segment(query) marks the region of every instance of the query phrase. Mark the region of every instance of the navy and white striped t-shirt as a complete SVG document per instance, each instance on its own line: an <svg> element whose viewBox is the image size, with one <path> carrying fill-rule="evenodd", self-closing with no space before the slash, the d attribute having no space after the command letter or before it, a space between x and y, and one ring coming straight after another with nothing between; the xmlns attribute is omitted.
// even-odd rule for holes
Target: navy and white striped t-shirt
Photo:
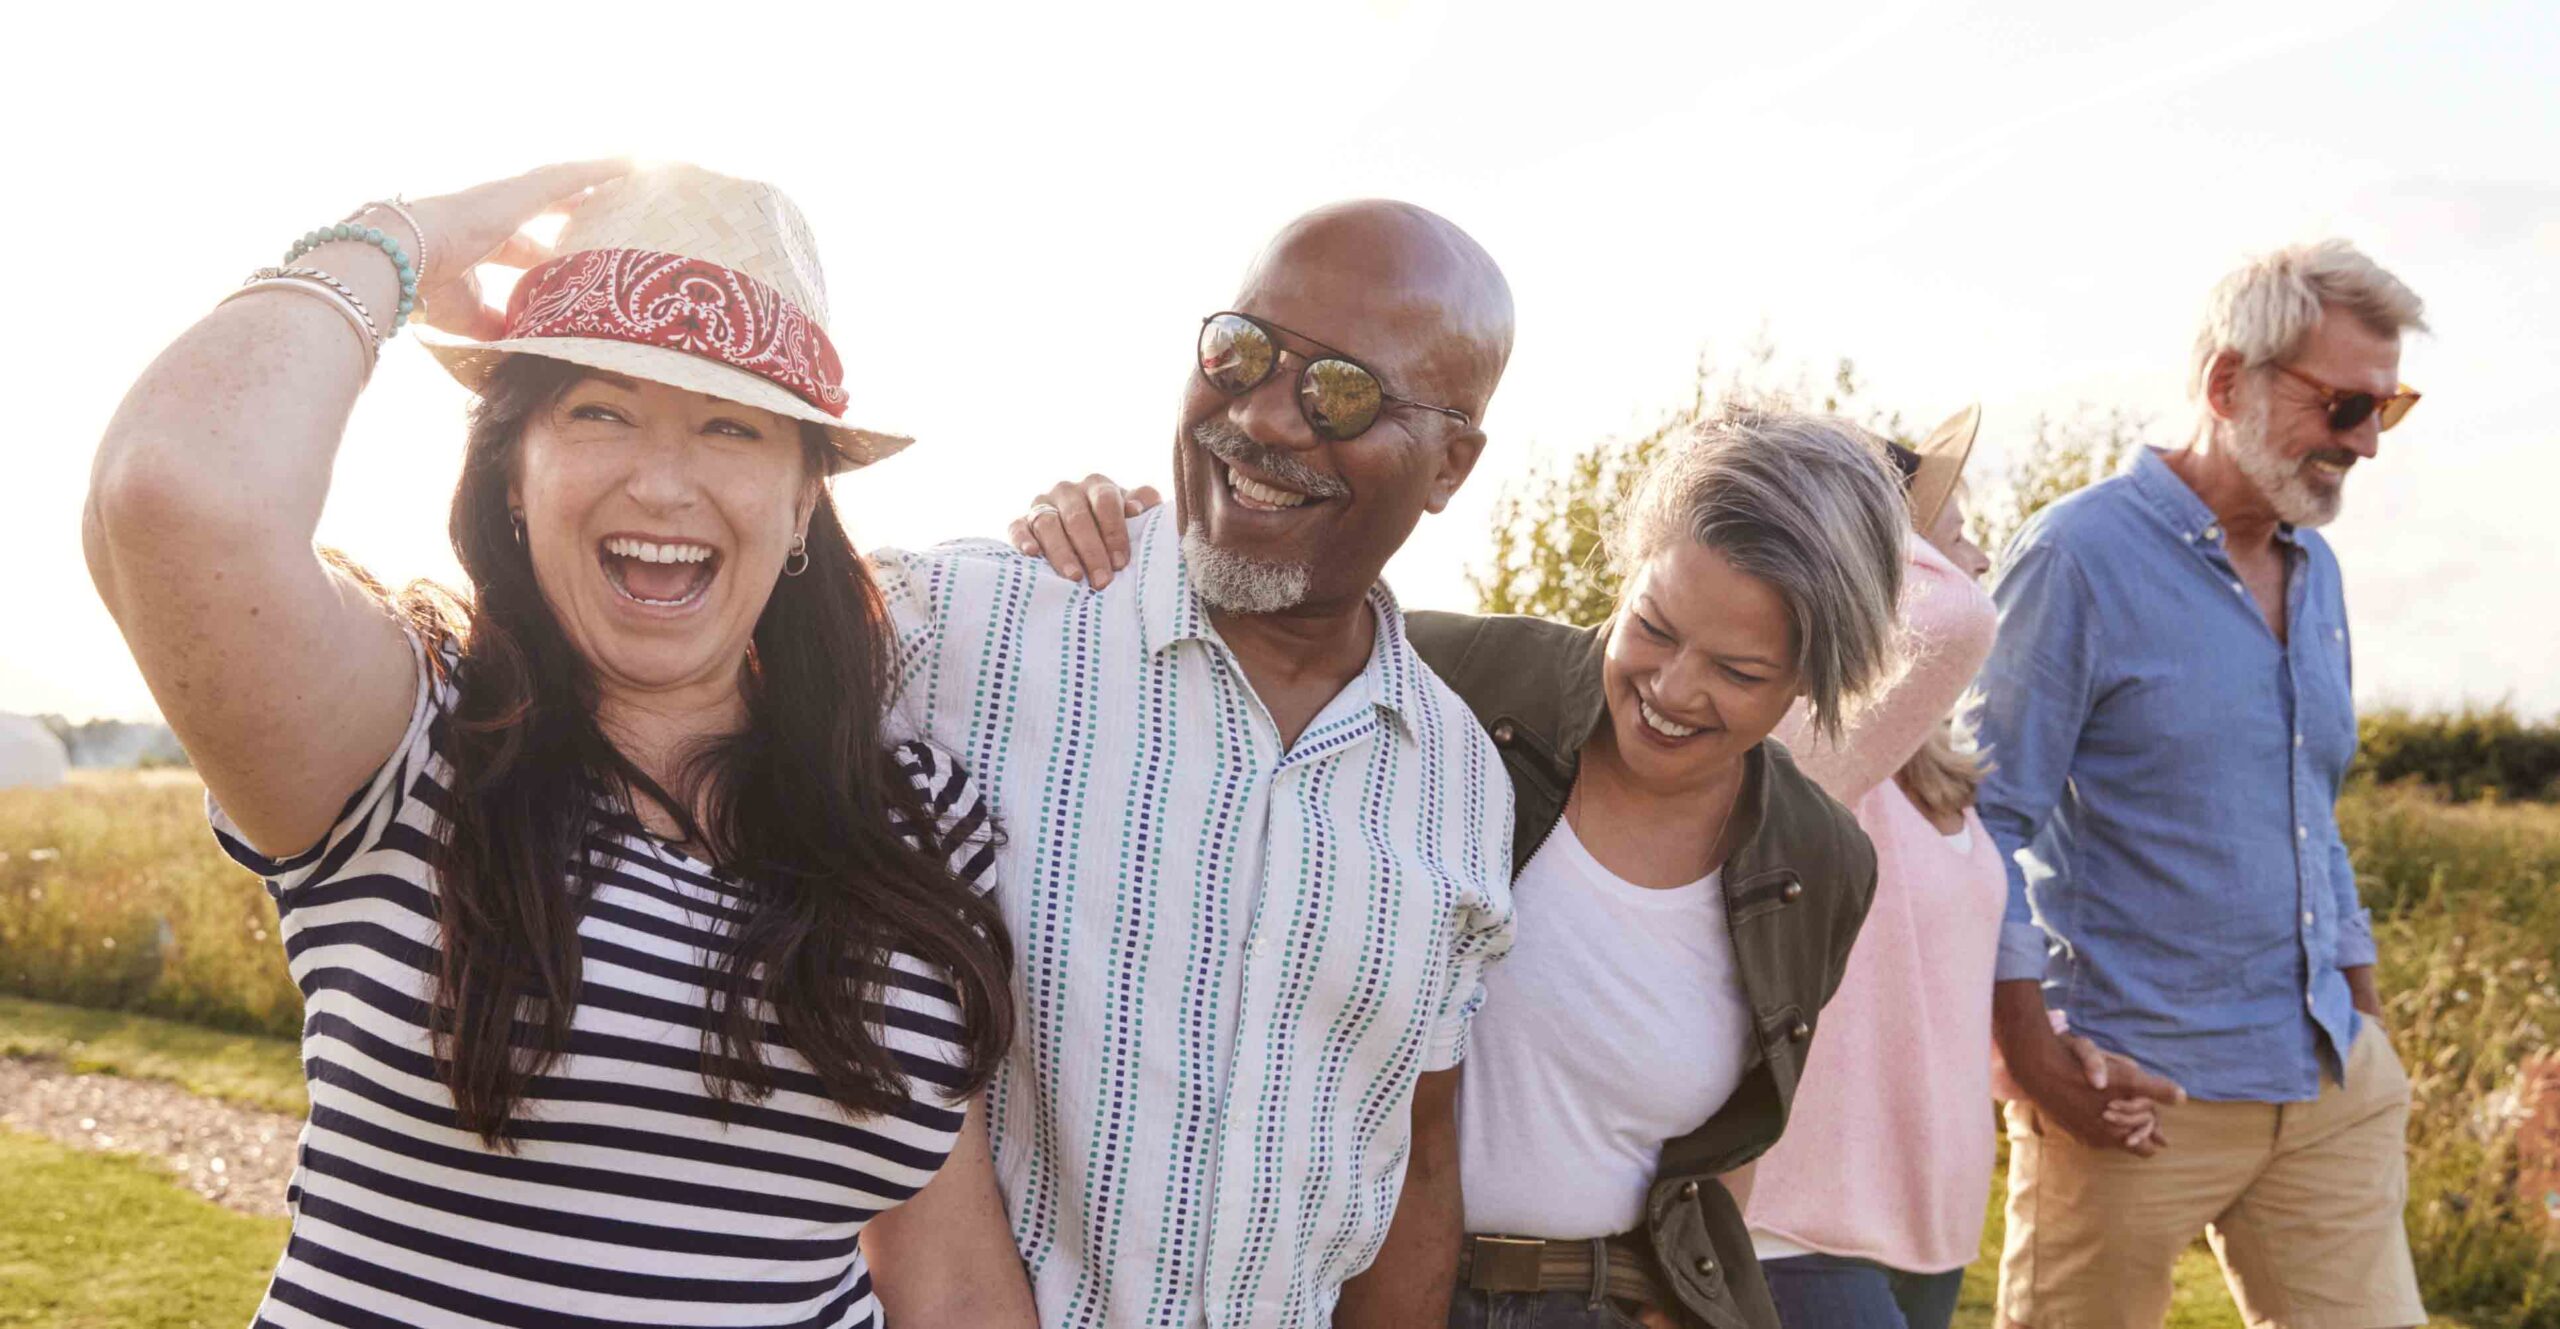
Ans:
<svg viewBox="0 0 2560 1329"><path fill-rule="evenodd" d="M911 1099L886 1117L853 1120L828 1098L806 1062L777 1042L764 1046L779 1086L765 1101L719 1104L702 1080L708 953L739 889L626 818L603 813L574 872L593 883L581 928L583 983L568 1052L530 1084L518 1107L517 1152L494 1151L456 1124L453 1101L431 1062L425 1012L438 935L431 844L451 772L441 745L454 692L449 671L422 672L419 701L401 746L318 845L288 860L267 860L248 847L217 807L211 817L226 852L269 880L292 975L304 996L303 1056L312 1103L289 1193L292 1235L256 1319L259 1326L871 1326L881 1318L856 1237L870 1219L916 1193L944 1163L966 1109L948 1096L964 1059L956 996L938 970L900 954L878 1031L910 1075ZM905 744L898 759L944 820L941 839L961 876L977 884L994 860L979 830L987 813L963 771L930 746Z"/></svg>

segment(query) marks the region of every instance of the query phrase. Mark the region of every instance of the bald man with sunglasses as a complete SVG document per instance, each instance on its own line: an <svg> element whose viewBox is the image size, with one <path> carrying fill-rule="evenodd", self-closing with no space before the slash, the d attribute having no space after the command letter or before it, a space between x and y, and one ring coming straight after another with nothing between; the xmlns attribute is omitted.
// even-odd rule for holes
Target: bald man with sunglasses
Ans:
<svg viewBox="0 0 2560 1329"><path fill-rule="evenodd" d="M2253 258L2215 289L2191 364L2200 424L2186 449L2139 452L2128 470L2050 506L2007 545L1992 593L2000 614L1979 732L1994 761L1978 807L2011 870L2011 899L1995 977L1995 1037L2023 1098L2007 1106L2012 1156L2000 1302L2004 1323L2024 1329L2161 1324L2177 1254L2206 1230L2250 1324L2375 1329L2425 1322L2403 1224L2408 1081L2382 1027L2373 938L2333 810L2357 742L2344 595L2335 558L2316 530L2338 514L2347 480L2418 400L2399 378L2402 333L2424 329L2422 302L2407 286L2344 242L2331 240ZM2159 1108L2160 1153L2142 1158L2115 1148L2055 1028L2061 1024L2180 1083L2189 1101Z"/></svg>
<svg viewBox="0 0 2560 1329"><path fill-rule="evenodd" d="M994 877L1015 944L1021 1036L987 1098L996 1169L1046 1326L1402 1326L1440 1322L1448 1307L1460 1233L1454 1090L1485 968L1510 947L1511 789L1484 729L1413 651L1380 572L1423 515L1445 507L1485 444L1480 422L1512 344L1510 292L1489 256L1453 224L1413 205L1371 200L1324 209L1292 222L1260 257L1230 307L1204 318L1174 441L1175 502L1138 519L1089 588L993 541L877 555L880 583L898 621L906 725L962 757L993 805L1005 837Z"/></svg>

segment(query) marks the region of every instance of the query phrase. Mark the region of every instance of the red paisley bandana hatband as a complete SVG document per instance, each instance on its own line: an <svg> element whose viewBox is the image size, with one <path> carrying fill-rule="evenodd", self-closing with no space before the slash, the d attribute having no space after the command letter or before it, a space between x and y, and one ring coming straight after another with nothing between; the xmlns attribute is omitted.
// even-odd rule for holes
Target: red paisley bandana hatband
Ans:
<svg viewBox="0 0 2560 1329"><path fill-rule="evenodd" d="M707 358L768 380L829 415L841 418L847 403L840 360L823 328L778 290L749 275L705 260L636 249L593 249L561 255L526 272L510 298L505 339L596 338L671 349Z"/></svg>

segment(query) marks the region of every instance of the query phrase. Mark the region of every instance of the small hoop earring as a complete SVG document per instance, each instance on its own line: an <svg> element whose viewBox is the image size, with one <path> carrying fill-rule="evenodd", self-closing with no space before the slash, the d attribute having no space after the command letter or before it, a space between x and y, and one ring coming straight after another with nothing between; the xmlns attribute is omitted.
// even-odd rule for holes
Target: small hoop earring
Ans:
<svg viewBox="0 0 2560 1329"><path fill-rule="evenodd" d="M806 549L806 533L796 533L793 546L783 566L783 576L796 577L806 572L811 561Z"/></svg>
<svg viewBox="0 0 2560 1329"><path fill-rule="evenodd" d="M514 539L520 547L524 547L527 541L525 516L522 509L511 509L510 518Z"/></svg>

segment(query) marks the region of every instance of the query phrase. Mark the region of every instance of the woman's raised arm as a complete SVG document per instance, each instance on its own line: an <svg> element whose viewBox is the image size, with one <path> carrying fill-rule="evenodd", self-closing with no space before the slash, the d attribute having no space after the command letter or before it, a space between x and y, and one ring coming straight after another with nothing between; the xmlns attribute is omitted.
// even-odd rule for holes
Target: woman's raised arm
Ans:
<svg viewBox="0 0 2560 1329"><path fill-rule="evenodd" d="M1838 744L1811 734L1804 703L1798 702L1780 723L1775 735L1793 751L1803 771L1842 804L1852 804L1896 773L1918 751L1963 696L1991 649L1997 619L1987 596L1937 548L1916 535L1909 539L1910 559L1902 608L1906 668L1858 714Z"/></svg>
<svg viewBox="0 0 2560 1329"><path fill-rule="evenodd" d="M84 547L93 577L165 716L226 812L259 853L285 857L319 840L346 799L394 750L413 707L416 671L398 621L377 596L322 561L312 542L347 419L377 351L362 322L388 333L402 293L394 262L383 248L357 241L325 243L292 261L321 275L304 283L266 285L217 306L157 358L128 392L97 451L84 516ZM518 228L624 169L615 163L556 166L410 206L416 229L392 208L370 207L363 218L424 266L421 316L450 331L485 337L498 316L484 306L471 269L476 262L524 263L541 255ZM343 304L322 291L332 282L354 297Z"/></svg>

